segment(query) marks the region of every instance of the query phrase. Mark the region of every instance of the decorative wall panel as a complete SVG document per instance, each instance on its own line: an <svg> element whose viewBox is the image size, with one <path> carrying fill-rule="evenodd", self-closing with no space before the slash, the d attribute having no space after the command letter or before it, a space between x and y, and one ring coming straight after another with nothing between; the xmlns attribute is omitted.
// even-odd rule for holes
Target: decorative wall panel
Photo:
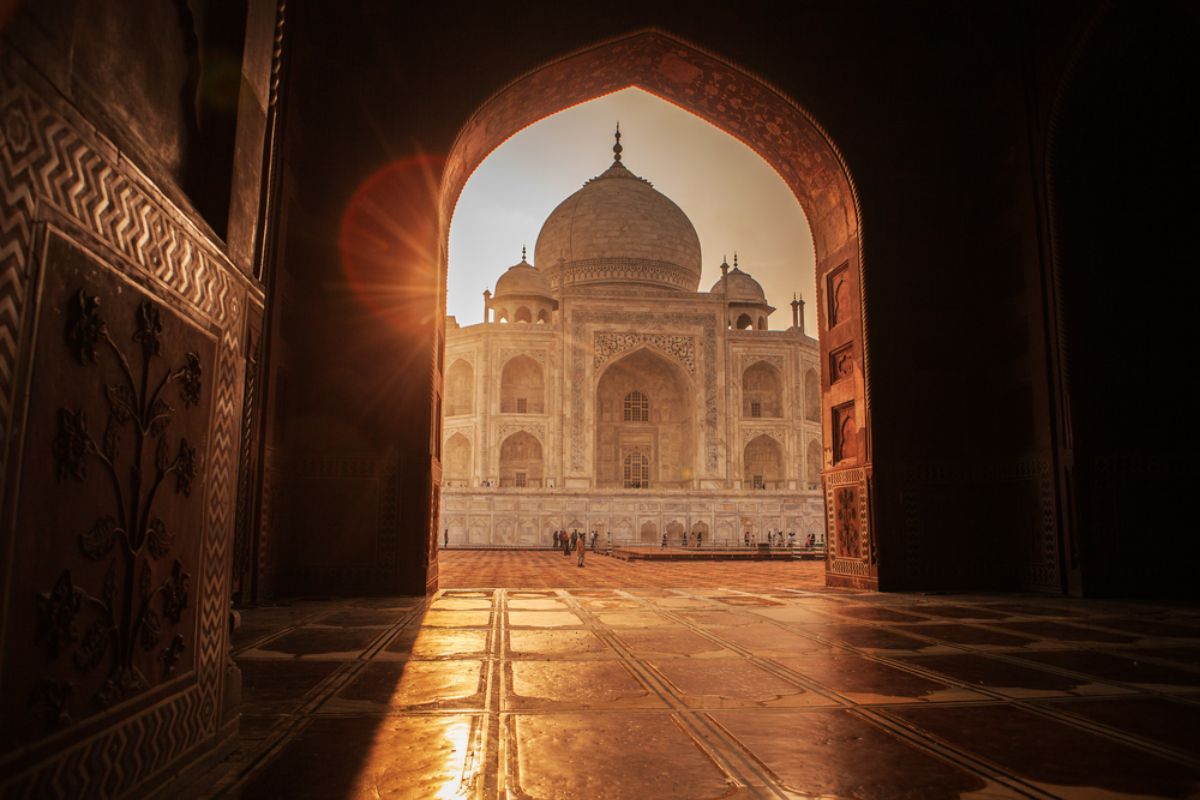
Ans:
<svg viewBox="0 0 1200 800"><path fill-rule="evenodd" d="M211 746L221 720L236 463L242 393L242 329L248 284L199 227L7 48L0 52L0 426L7 552L16 566L3 577L3 676L0 684L5 750L0 773L9 777L0 792L6 796L80 796L85 784L118 796L163 779L195 748Z"/></svg>

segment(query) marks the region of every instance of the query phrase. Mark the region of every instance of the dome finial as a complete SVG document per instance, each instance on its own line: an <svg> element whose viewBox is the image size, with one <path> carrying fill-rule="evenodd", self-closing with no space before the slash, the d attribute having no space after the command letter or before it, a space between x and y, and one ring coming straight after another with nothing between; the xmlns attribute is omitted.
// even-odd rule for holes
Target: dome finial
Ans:
<svg viewBox="0 0 1200 800"><path fill-rule="evenodd" d="M526 262L526 247L524 244L522 247L522 262Z"/></svg>
<svg viewBox="0 0 1200 800"><path fill-rule="evenodd" d="M734 256L734 260L733 265L734 269L738 269L738 256L737 251L735 251Z"/></svg>
<svg viewBox="0 0 1200 800"><path fill-rule="evenodd" d="M619 127L619 120L616 125L615 138L615 143L613 147L614 157L614 162L620 162L623 149L620 143L621 135Z"/></svg>

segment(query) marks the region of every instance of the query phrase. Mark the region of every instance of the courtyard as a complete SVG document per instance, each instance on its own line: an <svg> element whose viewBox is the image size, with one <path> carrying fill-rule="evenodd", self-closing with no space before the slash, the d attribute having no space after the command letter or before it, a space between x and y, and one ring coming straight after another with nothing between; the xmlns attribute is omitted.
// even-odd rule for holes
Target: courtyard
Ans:
<svg viewBox="0 0 1200 800"><path fill-rule="evenodd" d="M638 563L589 554L585 569L556 552L454 551L440 554L441 590L429 598L306 599L248 610L235 636L234 654L244 680L241 729L235 746L187 792L194 796L321 798L363 797L578 798L838 797L873 798L1194 796L1200 789L1200 610L1186 607L1030 596L885 594L824 588L821 562Z"/></svg>

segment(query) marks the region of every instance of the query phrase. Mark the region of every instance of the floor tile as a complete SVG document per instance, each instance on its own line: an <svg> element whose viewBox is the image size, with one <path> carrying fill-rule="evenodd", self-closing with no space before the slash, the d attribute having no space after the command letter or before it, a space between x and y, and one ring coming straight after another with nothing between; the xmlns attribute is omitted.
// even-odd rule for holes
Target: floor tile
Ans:
<svg viewBox="0 0 1200 800"><path fill-rule="evenodd" d="M247 800L287 798L291 800L326 800L330 798L455 796L463 776L471 738L472 718L465 716L383 718L316 718L239 792Z"/></svg>
<svg viewBox="0 0 1200 800"><path fill-rule="evenodd" d="M628 667L618 661L532 661L521 660L509 662L512 692L506 699L506 709L523 710L560 708L663 708L667 705L638 681Z"/></svg>
<svg viewBox="0 0 1200 800"><path fill-rule="evenodd" d="M1045 702L1043 706L1081 717L1157 743L1200 755L1200 707L1159 697L1115 697L1078 700Z"/></svg>
<svg viewBox="0 0 1200 800"><path fill-rule="evenodd" d="M674 694L687 705L698 708L800 706L830 704L827 699L813 693L794 682L783 679L745 659L731 658L718 658L699 660L655 657L646 659L646 663L669 683Z"/></svg>
<svg viewBox="0 0 1200 800"><path fill-rule="evenodd" d="M511 779L522 796L541 799L590 798L677 800L702 800L726 797L731 791L724 774L668 714L580 714L516 715L512 728L514 763Z"/></svg>
<svg viewBox="0 0 1200 800"><path fill-rule="evenodd" d="M902 656L898 660L970 685L989 689L1014 697L1023 697L1065 694L1093 682L1086 678L1076 678L1050 671L1038 669L1035 665L1024 666L984 656L964 653L959 654Z"/></svg>
<svg viewBox="0 0 1200 800"><path fill-rule="evenodd" d="M879 703L902 702L913 700L960 701L982 700L987 696L965 689L957 688L906 671L857 654L844 651L834 651L798 657L788 657L773 659L779 664L857 703Z"/></svg>
<svg viewBox="0 0 1200 800"><path fill-rule="evenodd" d="M1103 791L1166 797L1194 796L1200 789L1200 772L1122 744L1010 706L952 707L925 705L892 708L888 713L914 724L945 741L983 757L1011 771L1022 779L1036 783L1055 794L1069 788L1079 797L1095 796Z"/></svg>
<svg viewBox="0 0 1200 800"><path fill-rule="evenodd" d="M616 657L616 653L591 631L583 630L542 630L513 628L508 631L509 657L526 659L594 656L607 657Z"/></svg>
<svg viewBox="0 0 1200 800"><path fill-rule="evenodd" d="M474 660L454 661L376 661L365 665L359 675L321 708L321 713L379 712L407 708L439 708L478 705L482 691L482 662Z"/></svg>
<svg viewBox="0 0 1200 800"><path fill-rule="evenodd" d="M988 788L984 780L910 746L842 709L797 711L712 712L713 718L752 752L788 788L807 797L854 798L861 800L948 800Z"/></svg>

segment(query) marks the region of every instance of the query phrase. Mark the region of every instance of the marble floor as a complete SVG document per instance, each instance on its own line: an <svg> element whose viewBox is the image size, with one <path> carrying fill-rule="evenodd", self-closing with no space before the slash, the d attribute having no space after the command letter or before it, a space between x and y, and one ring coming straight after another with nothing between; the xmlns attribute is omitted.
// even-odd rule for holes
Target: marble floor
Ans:
<svg viewBox="0 0 1200 800"><path fill-rule="evenodd" d="M432 597L295 602L248 611L234 643L245 686L241 733L230 754L187 793L194 796L264 798L799 798L1200 797L1200 608L1039 597L889 595L824 589L812 564L737 564L743 579L720 563L646 565L595 556L582 571L556 553L459 553L442 561L443 589Z"/></svg>

